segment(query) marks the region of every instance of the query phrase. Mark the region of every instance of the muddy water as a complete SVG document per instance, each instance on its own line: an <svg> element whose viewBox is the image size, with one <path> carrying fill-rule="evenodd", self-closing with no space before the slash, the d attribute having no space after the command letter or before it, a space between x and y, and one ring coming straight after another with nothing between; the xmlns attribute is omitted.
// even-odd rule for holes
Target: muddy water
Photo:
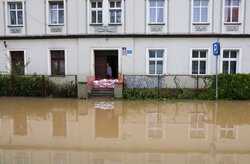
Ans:
<svg viewBox="0 0 250 164"><path fill-rule="evenodd" d="M234 102L166 102L132 101L115 101L106 99L78 100L66 99L0 98L0 164L95 164L250 164L250 101Z"/></svg>

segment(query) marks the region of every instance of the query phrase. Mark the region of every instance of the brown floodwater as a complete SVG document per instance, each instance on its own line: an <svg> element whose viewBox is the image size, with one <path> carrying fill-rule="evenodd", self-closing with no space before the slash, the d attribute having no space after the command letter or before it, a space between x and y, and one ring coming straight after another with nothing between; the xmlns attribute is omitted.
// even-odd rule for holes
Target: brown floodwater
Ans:
<svg viewBox="0 0 250 164"><path fill-rule="evenodd" d="M65 99L16 98L0 98L0 164L250 164L250 101L228 101L224 102L206 101L183 101L179 102L163 101L121 101L109 99L93 99L87 100Z"/></svg>

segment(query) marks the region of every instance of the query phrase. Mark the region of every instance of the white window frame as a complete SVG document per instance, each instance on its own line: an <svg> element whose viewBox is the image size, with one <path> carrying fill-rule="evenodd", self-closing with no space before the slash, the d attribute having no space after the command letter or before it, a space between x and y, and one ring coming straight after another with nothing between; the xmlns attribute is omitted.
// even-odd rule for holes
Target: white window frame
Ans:
<svg viewBox="0 0 250 164"><path fill-rule="evenodd" d="M9 24L9 26L23 26L24 24L24 5L22 1L18 2L14 1L15 2L9 1L11 2L7 2L8 10ZM16 20L16 24L11 24L11 11L15 11ZM18 11L22 11L22 24L19 24L18 19ZM13 4L16 6L16 9L10 9L10 5ZM21 4L22 5L22 9L17 9L17 4Z"/></svg>
<svg viewBox="0 0 250 164"><path fill-rule="evenodd" d="M242 11L241 6L242 0L239 0L239 6L233 6L233 4L230 6L226 6L226 0L223 0L224 4L224 7L223 12L224 10L223 15L223 20L225 24L237 24L241 23L241 9ZM238 15L238 22L232 22L233 15L232 8L234 8L237 7L239 8ZM225 12L226 8L230 8L230 15L231 13L230 18L230 22L227 22L225 19ZM230 0L232 1L234 0Z"/></svg>
<svg viewBox="0 0 250 164"><path fill-rule="evenodd" d="M165 4L166 4L165 0L148 0L148 24L165 24L165 16L166 18L165 13L165 9L166 11ZM155 8L156 10L156 21L155 22L151 22L150 19L151 12L150 11L151 8ZM157 1L155 2L159 1L163 1L164 5L163 3L163 7L158 7L156 4L156 7L150 7L150 1ZM159 8L163 8L163 22L158 22L157 20L158 16L158 12L157 12Z"/></svg>
<svg viewBox="0 0 250 164"><path fill-rule="evenodd" d="M199 126L198 119L196 122L197 128L192 128L191 125L191 121L193 116L196 116L198 118L199 116L203 116L204 118L205 114L206 113L193 113L189 115L189 120L190 124L189 122L188 135L188 139L193 140L205 140L207 139L206 124L204 120L204 126L203 128L199 128L198 124ZM191 135L191 131L195 131L197 133L199 131L203 131L204 133L204 138L193 138L189 135Z"/></svg>
<svg viewBox="0 0 250 164"><path fill-rule="evenodd" d="M49 1L48 5L49 3L49 13L50 19L49 17L50 25L64 25L65 21L65 5L64 1ZM52 14L52 11L57 11L57 22L55 23L52 22L52 16L51 18ZM63 18L64 16L63 23L59 23L59 11L62 11L62 9L64 14ZM57 7L56 9L52 9L51 6L52 3L56 3ZM63 4L63 8L59 8L59 3L62 3Z"/></svg>
<svg viewBox="0 0 250 164"><path fill-rule="evenodd" d="M236 125L233 125L233 128L228 128L227 125L227 123L225 128L223 128L220 126L219 125L218 134L218 139L221 140L237 140L238 136L238 132L237 127ZM233 139L225 138L221 138L221 130L227 131L225 132L227 133L229 131L233 131L234 137Z"/></svg>
<svg viewBox="0 0 250 164"><path fill-rule="evenodd" d="M109 24L122 24L122 5L122 1L116 0L110 0L109 3ZM117 22L117 12L120 11L121 13L121 21L119 22ZM111 22L111 12L115 12L115 22ZM116 7L116 3L118 2L120 2L121 4L121 6L120 7ZM114 2L115 3L115 7L111 7L110 4L112 2Z"/></svg>
<svg viewBox="0 0 250 164"><path fill-rule="evenodd" d="M160 120L155 121L153 122L149 122L149 118L152 114L153 115L160 118L161 120L162 116L161 113L150 113L146 115L146 126L147 124L146 129L146 134L145 138L148 139L156 139L154 138L153 138L148 135L150 130L153 130L155 133L157 130L161 130L162 132L162 137L160 138L156 138L159 139L164 139L165 137L165 132L164 130L165 128L163 123L159 122L161 125L161 127L157 127L156 125ZM154 126L152 127L148 124L153 123L154 123Z"/></svg>
<svg viewBox="0 0 250 164"><path fill-rule="evenodd" d="M146 50L146 74L149 75L163 75L167 73L167 71L166 68L167 70L166 64L167 66L166 62L167 58L167 49L163 48L149 48L147 49ZM157 74L157 65L155 65L156 69L154 70L156 70L155 74L150 74L149 69L149 61L159 61L163 61L163 70L162 74ZM149 58L149 52L151 51L163 51L163 58L160 60L159 59L161 58L156 59L158 58Z"/></svg>
<svg viewBox="0 0 250 164"><path fill-rule="evenodd" d="M104 22L103 18L104 18L103 14L104 14L103 10L104 6L103 8L104 2L103 1L97 0L95 1L90 1L90 24L101 24L99 25L103 24L103 20ZM101 11L102 13L102 22L100 23L98 23L98 12ZM92 11L96 11L96 22L92 22ZM101 2L102 3L102 7L100 8L98 8L98 2ZM92 3L96 3L96 8L92 8Z"/></svg>
<svg viewBox="0 0 250 164"><path fill-rule="evenodd" d="M47 61L48 63L47 68L48 72L47 70L47 75L52 75L51 70L51 51L64 51L64 55L65 67L65 75L61 75L64 76L68 75L68 68L67 64L68 66L67 53L67 49L65 48L49 48L47 54Z"/></svg>
<svg viewBox="0 0 250 164"><path fill-rule="evenodd" d="M220 65L220 72L223 73L223 61L236 61L236 74L239 73L241 73L241 59L240 61L241 57L241 49L237 48L225 48L220 49L222 50L222 55L220 55L221 62L220 63L221 67ZM230 58L231 51L237 51L237 57L235 58ZM224 51L230 51L229 58L223 58ZM228 68L229 72L228 74L230 74L230 63Z"/></svg>
<svg viewBox="0 0 250 164"><path fill-rule="evenodd" d="M194 0L192 2L192 7L193 5L192 10L192 17L193 15L192 20L193 24L209 24L209 20L210 8L210 0L208 0L208 6L202 6L201 3L202 5L202 0L200 0L200 6L194 6ZM207 21L206 22L202 22L201 20L202 16L201 8L202 9L203 8L207 8ZM195 8L199 8L200 9L200 13L199 14L200 18L199 21L196 22L194 19L194 14L195 14L194 10Z"/></svg>
<svg viewBox="0 0 250 164"><path fill-rule="evenodd" d="M209 68L210 68L210 64L208 58L209 60L210 53L210 49L208 48L191 48L190 51L190 75L208 75L210 71ZM207 52L206 57L207 58L194 58L192 57L193 53L193 51L199 51L199 55L200 53L200 51L205 51ZM205 60L206 62L206 70L205 74L200 74L200 63L199 61L203 61ZM198 61L198 70L198 74L193 74L192 71L192 61Z"/></svg>

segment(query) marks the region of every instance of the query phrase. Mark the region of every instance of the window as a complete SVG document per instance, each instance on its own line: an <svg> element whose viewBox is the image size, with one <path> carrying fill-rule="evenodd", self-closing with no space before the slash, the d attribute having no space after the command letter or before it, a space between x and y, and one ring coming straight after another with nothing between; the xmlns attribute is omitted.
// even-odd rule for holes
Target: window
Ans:
<svg viewBox="0 0 250 164"><path fill-rule="evenodd" d="M240 0L225 0L225 22L230 23L239 22L240 4Z"/></svg>
<svg viewBox="0 0 250 164"><path fill-rule="evenodd" d="M52 70L51 74L54 75L65 75L65 56L64 51L51 51L51 72Z"/></svg>
<svg viewBox="0 0 250 164"><path fill-rule="evenodd" d="M24 71L25 73L24 68L25 70L24 63L24 52L22 51L12 51L10 52L11 58L11 68L12 74L20 75L24 75Z"/></svg>
<svg viewBox="0 0 250 164"><path fill-rule="evenodd" d="M50 2L50 8L51 24L53 25L57 25L64 24L64 6L63 2Z"/></svg>
<svg viewBox="0 0 250 164"><path fill-rule="evenodd" d="M109 11L110 15L110 23L114 24L118 24L121 23L121 10L122 12L121 7L121 1L110 1L110 7Z"/></svg>
<svg viewBox="0 0 250 164"><path fill-rule="evenodd" d="M193 139L203 139L205 138L205 134L204 130L205 132L204 119L204 114L202 113L198 113L200 114L192 114L191 117L191 121L189 137Z"/></svg>
<svg viewBox="0 0 250 164"><path fill-rule="evenodd" d="M163 129L162 124L159 119L160 118L160 114L158 113L152 113L148 115L148 123L147 136L150 138L162 138L163 136Z"/></svg>
<svg viewBox="0 0 250 164"><path fill-rule="evenodd" d="M235 129L233 124L228 123L226 124L221 126L220 129L220 139L235 139L236 135L235 133Z"/></svg>
<svg viewBox="0 0 250 164"><path fill-rule="evenodd" d="M149 3L149 16L150 14L149 21L151 23L164 23L164 0L150 0Z"/></svg>
<svg viewBox="0 0 250 164"><path fill-rule="evenodd" d="M223 51L222 66L222 72L227 74L231 73L229 74L236 74L237 72L237 68L238 52L240 51Z"/></svg>
<svg viewBox="0 0 250 164"><path fill-rule="evenodd" d="M207 51L205 50L193 50L192 53L192 74L196 74L198 75L202 74L206 74L206 67Z"/></svg>
<svg viewBox="0 0 250 164"><path fill-rule="evenodd" d="M193 22L196 23L207 23L208 21L208 0L194 0L193 5Z"/></svg>
<svg viewBox="0 0 250 164"><path fill-rule="evenodd" d="M163 74L164 70L163 71L164 65L164 51L162 50L151 50L150 49L148 58L149 70L148 69L149 73L150 74L156 75L159 74Z"/></svg>
<svg viewBox="0 0 250 164"><path fill-rule="evenodd" d="M91 2L91 13L92 21L90 21L94 24L101 24L102 22L102 2Z"/></svg>
<svg viewBox="0 0 250 164"><path fill-rule="evenodd" d="M23 25L23 8L22 3L9 3L9 10L10 14L9 12L10 16L9 14L10 21L10 25L16 26L21 25Z"/></svg>

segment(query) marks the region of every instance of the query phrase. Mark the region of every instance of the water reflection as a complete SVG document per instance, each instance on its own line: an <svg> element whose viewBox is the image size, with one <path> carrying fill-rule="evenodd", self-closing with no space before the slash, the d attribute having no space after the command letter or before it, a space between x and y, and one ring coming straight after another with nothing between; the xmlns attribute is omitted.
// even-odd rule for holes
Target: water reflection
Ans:
<svg viewBox="0 0 250 164"><path fill-rule="evenodd" d="M88 100L88 101L64 99L24 99L0 98L0 164L10 163L17 164L45 164L49 163L54 164L72 164L76 163L97 164L170 164L247 164L250 160L250 101L236 102L181 102L113 101L102 99Z"/></svg>

